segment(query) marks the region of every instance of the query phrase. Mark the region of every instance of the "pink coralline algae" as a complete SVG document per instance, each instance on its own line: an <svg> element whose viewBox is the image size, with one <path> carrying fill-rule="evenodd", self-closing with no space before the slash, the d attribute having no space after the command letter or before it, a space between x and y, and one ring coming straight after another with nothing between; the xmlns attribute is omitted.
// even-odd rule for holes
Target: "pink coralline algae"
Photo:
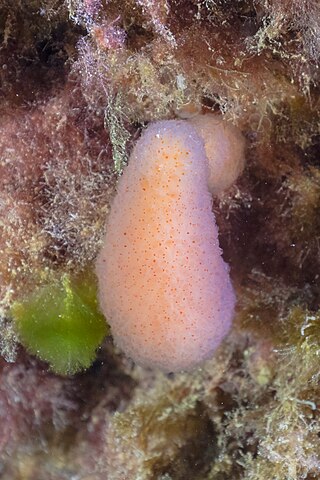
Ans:
<svg viewBox="0 0 320 480"><path fill-rule="evenodd" d="M100 299L102 310L111 326L115 341L130 357L138 363L168 371L179 371L193 368L209 357L229 331L234 313L235 297L229 276L229 268L222 259L218 239L218 231L212 211L212 199L208 189L209 163L205 153L204 144L194 127L183 121L162 121L150 125L135 146L128 166L119 182L117 195L113 204L102 249L97 261L97 273L100 285Z"/></svg>

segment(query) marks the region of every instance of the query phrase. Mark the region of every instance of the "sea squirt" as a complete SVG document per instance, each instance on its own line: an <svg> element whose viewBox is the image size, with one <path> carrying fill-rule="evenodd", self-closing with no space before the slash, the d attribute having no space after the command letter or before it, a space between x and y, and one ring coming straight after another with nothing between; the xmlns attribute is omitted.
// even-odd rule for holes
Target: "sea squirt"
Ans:
<svg viewBox="0 0 320 480"><path fill-rule="evenodd" d="M99 297L101 308L109 323L115 343L137 363L169 372L191 369L210 357L230 329L234 313L235 297L229 274L229 268L222 258L218 240L218 230L212 210L212 198L208 188L209 165L203 141L193 126L182 120L157 121L147 127L133 149L128 165L119 181L117 191L107 223L106 233L96 266L99 285Z"/></svg>
<svg viewBox="0 0 320 480"><path fill-rule="evenodd" d="M235 126L229 122L224 121L220 115L212 114L198 115L189 120L189 121L203 140L204 142L206 155L209 163L209 170L208 185L210 192L214 195L219 195L230 187L237 179L244 169L245 161L245 140L240 130Z"/></svg>

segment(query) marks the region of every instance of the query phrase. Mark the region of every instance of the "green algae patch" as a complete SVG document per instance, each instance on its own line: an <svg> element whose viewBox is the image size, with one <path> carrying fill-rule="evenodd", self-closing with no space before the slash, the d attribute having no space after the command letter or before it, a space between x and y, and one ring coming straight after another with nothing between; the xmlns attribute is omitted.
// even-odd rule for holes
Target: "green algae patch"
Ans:
<svg viewBox="0 0 320 480"><path fill-rule="evenodd" d="M17 333L20 341L29 352L37 356L42 360L48 362L52 370L56 373L64 375L70 375L90 367L96 355L96 350L108 332L107 322L98 309L96 280L92 273L74 278L67 274L63 275L60 281L42 287L23 300L15 303L12 308L12 314Z"/></svg>

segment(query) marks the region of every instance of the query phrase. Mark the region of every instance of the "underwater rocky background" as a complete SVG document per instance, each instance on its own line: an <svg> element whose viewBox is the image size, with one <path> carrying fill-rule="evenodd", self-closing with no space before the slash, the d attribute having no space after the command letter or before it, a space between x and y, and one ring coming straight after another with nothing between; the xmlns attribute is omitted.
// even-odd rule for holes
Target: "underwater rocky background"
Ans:
<svg viewBox="0 0 320 480"><path fill-rule="evenodd" d="M6 480L265 480L320 479L319 357L320 347L320 106L319 102L320 6L316 0L15 0L2 0L0 7L0 311L0 478ZM106 220L119 176L142 129L151 120L189 118L198 113L218 113L241 129L246 140L246 168L236 184L213 202L220 233L219 238L237 296L237 309L232 331L214 354L201 368L190 373L163 374L135 365L115 348L108 331L97 305L93 265L102 241ZM58 310L60 321L53 326L51 312Z"/></svg>

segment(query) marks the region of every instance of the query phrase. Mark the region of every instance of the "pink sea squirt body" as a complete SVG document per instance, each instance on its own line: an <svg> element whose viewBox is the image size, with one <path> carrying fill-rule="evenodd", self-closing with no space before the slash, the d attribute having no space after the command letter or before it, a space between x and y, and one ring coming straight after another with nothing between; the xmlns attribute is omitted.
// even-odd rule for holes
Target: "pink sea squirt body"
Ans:
<svg viewBox="0 0 320 480"><path fill-rule="evenodd" d="M110 325L115 343L137 363L169 372L191 369L210 357L230 329L234 313L235 297L229 274L229 268L222 258L218 240L218 231L212 209L212 198L208 188L209 165L203 141L194 127L187 122L179 120L158 121L147 127L133 149L129 163L119 181L117 191L107 223L106 233L96 266L99 285L100 306Z"/></svg>

